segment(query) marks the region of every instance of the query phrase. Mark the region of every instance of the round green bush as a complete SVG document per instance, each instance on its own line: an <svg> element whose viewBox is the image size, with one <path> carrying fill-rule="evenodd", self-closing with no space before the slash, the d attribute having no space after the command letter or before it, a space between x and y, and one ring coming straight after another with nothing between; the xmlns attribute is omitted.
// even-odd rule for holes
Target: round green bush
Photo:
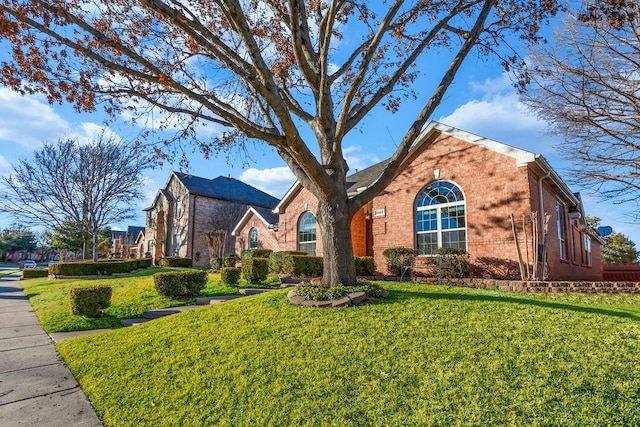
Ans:
<svg viewBox="0 0 640 427"><path fill-rule="evenodd" d="M234 285L239 283L240 276L241 274L241 270L237 268L233 267L224 267L220 270L221 278L221 283L228 285Z"/></svg>
<svg viewBox="0 0 640 427"><path fill-rule="evenodd" d="M162 295L171 298L187 298L195 296L205 287L208 279L208 275L207 271L197 270L195 271L182 271L158 273L153 276L155 289Z"/></svg>
<svg viewBox="0 0 640 427"><path fill-rule="evenodd" d="M108 286L91 286L89 287L80 287L72 289L70 293L72 311L74 315L84 315L88 317L100 317L102 314L102 310L110 306L112 294L112 288Z"/></svg>

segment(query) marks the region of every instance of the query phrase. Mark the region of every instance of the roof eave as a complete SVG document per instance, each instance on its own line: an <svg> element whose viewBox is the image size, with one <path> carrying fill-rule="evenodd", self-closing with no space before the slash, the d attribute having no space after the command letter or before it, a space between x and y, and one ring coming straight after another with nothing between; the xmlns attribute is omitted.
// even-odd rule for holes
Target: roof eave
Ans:
<svg viewBox="0 0 640 427"><path fill-rule="evenodd" d="M270 224L257 210L250 206L245 213L238 223L231 232L232 236L236 236L239 231L246 223L250 217L252 213L260 219L264 223L267 228L276 224Z"/></svg>
<svg viewBox="0 0 640 427"><path fill-rule="evenodd" d="M280 201L272 211L274 213L279 214L283 214L285 211L285 207L293 197L296 193L302 186L302 185L298 179L290 188Z"/></svg>

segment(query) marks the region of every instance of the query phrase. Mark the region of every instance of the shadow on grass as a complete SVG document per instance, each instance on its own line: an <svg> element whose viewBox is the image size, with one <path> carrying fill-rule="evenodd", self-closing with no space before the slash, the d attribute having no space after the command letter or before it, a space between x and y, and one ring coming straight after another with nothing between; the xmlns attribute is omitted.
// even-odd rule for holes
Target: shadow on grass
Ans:
<svg viewBox="0 0 640 427"><path fill-rule="evenodd" d="M469 301L492 302L526 305L554 309L565 310L582 313L597 314L635 320L640 320L640 315L628 312L595 307L588 307L566 303L547 301L530 298L523 298L505 295L504 296L494 295L429 292L430 291L416 289L415 291L399 290L394 290L388 291L391 298L386 299L387 303L392 303L398 300L404 300L414 298L421 298L433 300Z"/></svg>

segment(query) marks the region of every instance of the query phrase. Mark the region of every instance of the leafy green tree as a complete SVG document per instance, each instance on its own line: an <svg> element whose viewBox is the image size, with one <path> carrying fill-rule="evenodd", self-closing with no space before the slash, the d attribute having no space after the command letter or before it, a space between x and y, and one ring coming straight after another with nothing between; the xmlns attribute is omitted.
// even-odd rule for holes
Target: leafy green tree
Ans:
<svg viewBox="0 0 640 427"><path fill-rule="evenodd" d="M602 249L602 262L606 265L626 265L638 263L640 254L635 247L635 243L622 233L615 232L606 237L606 242Z"/></svg>
<svg viewBox="0 0 640 427"><path fill-rule="evenodd" d="M52 248L58 250L64 250L75 253L82 252L84 245L84 240L82 231L74 224L70 222L67 222L51 231L45 233L48 239ZM109 244L111 233L111 227L104 227L100 229L98 241L98 251L100 255L105 255L108 251Z"/></svg>
<svg viewBox="0 0 640 427"><path fill-rule="evenodd" d="M596 228L600 226L602 220L600 217L588 215L585 215L585 222L590 226L594 228Z"/></svg>
<svg viewBox="0 0 640 427"><path fill-rule="evenodd" d="M34 233L22 225L16 224L12 224L9 228L5 229L0 232L0 249L1 259L5 259L6 255L12 252L19 251L32 252L36 247L36 237Z"/></svg>
<svg viewBox="0 0 640 427"><path fill-rule="evenodd" d="M48 239L52 248L58 250L64 250L75 253L82 252L84 243L83 235L81 231L77 226L70 222L66 222L50 231L46 232L46 236Z"/></svg>

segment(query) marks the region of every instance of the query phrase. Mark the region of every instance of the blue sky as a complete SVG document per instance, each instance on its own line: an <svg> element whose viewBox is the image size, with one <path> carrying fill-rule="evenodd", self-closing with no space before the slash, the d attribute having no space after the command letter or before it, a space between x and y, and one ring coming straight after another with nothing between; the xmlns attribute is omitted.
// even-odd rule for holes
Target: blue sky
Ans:
<svg viewBox="0 0 640 427"><path fill-rule="evenodd" d="M561 142L545 134L545 125L521 104L509 78L497 63L470 55L432 119L523 149L544 155L561 176L565 176L565 162L559 159L554 147ZM11 163L20 158L27 158L46 141L54 141L60 138L90 138L99 131L105 118L102 113L78 114L68 105L49 105L42 96L22 96L0 85L0 175L11 172ZM222 175L240 179L280 198L293 182L293 175L273 150L261 144L256 144L249 149L249 164L234 160L234 156L222 154L206 160L198 153L189 156L191 166L188 172L194 175L212 178ZM346 137L344 144L345 155L352 171L369 166L389 156L416 114L420 97L417 102L404 105L398 113L392 114L381 108L367 118L363 124ZM603 225L611 225L614 229L627 235L640 244L640 229L629 221L624 212L632 207L609 204L598 199L593 195L582 192L587 214L601 216ZM164 186L171 170L179 170L179 165L166 163L161 167L147 172L143 200L136 201L132 207L137 214L136 220L121 224L111 224L116 228L144 224L142 209L150 205L158 189ZM0 215L0 229L5 227L15 220ZM130 134L136 134L139 130L129 129Z"/></svg>

